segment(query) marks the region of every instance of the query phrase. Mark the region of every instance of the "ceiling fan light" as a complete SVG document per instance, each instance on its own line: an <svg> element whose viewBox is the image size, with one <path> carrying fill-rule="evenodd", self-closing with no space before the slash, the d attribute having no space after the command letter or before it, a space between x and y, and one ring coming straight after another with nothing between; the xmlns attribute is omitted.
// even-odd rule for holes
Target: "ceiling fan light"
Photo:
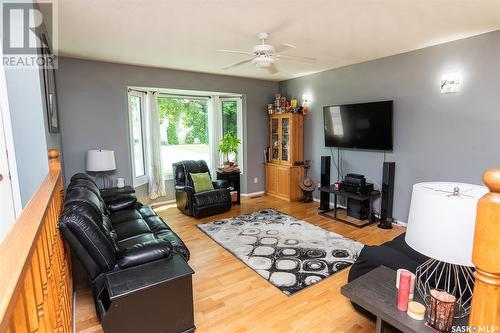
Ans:
<svg viewBox="0 0 500 333"><path fill-rule="evenodd" d="M257 62L256 64L257 68L269 68L272 64L272 62Z"/></svg>

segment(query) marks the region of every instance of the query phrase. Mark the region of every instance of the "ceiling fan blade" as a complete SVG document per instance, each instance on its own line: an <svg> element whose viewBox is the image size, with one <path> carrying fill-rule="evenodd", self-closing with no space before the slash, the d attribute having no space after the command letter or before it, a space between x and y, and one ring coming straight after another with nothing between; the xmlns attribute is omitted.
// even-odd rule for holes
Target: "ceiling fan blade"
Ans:
<svg viewBox="0 0 500 333"><path fill-rule="evenodd" d="M219 52L230 53L238 54L255 55L251 52L241 51L233 50L229 50L222 49L218 50L215 51Z"/></svg>
<svg viewBox="0 0 500 333"><path fill-rule="evenodd" d="M267 68L270 74L275 74L279 72L279 71L275 63L274 63L269 67Z"/></svg>
<svg viewBox="0 0 500 333"><path fill-rule="evenodd" d="M245 63L250 62L254 59L253 58L249 58L251 59L248 59L234 63L230 65L223 67L221 68L224 70L225 70L241 65Z"/></svg>
<svg viewBox="0 0 500 333"><path fill-rule="evenodd" d="M287 55L283 55L279 54L275 56L279 59L284 59L301 62L308 63L312 64L317 62L317 59L313 58L297 56Z"/></svg>
<svg viewBox="0 0 500 333"><path fill-rule="evenodd" d="M296 47L297 46L287 43L283 43L274 48L276 53L280 53L286 50L291 49L295 49Z"/></svg>

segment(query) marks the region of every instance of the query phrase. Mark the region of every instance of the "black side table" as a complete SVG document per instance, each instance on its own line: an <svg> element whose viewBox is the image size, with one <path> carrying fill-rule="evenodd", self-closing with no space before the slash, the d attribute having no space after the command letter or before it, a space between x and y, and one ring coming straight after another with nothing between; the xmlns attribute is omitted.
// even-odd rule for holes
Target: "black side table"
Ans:
<svg viewBox="0 0 500 333"><path fill-rule="evenodd" d="M404 333L436 333L437 331L426 325L426 320L418 321L411 318L406 313L397 309L397 296L398 292L395 286L396 280L396 271L384 266L379 267L341 287L341 294L373 314L376 318L376 333L383 333L385 324L388 323L399 330ZM468 316L455 320L454 325L463 329L468 324ZM415 290L414 300L424 304L417 291ZM454 332L463 332L458 329Z"/></svg>
<svg viewBox="0 0 500 333"><path fill-rule="evenodd" d="M135 189L131 186L128 185L121 188L116 187L101 189L100 192L102 198L105 199L112 197L113 197L124 194L131 194L135 193Z"/></svg>
<svg viewBox="0 0 500 333"><path fill-rule="evenodd" d="M99 295L98 301L102 327L106 333L137 332L195 332L194 319L192 283L192 276L194 272L180 255L172 253L169 257L118 271L109 273L105 277L105 288Z"/></svg>
<svg viewBox="0 0 500 333"><path fill-rule="evenodd" d="M217 180L225 180L229 182L230 186L230 191L237 191L237 200L232 203L240 205L240 173L239 171L235 172L223 172L217 171Z"/></svg>

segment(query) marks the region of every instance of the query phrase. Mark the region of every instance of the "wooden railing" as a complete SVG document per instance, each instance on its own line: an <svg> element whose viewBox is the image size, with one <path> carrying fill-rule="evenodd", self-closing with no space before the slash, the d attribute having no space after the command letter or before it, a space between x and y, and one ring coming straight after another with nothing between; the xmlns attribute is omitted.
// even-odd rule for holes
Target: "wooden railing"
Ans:
<svg viewBox="0 0 500 333"><path fill-rule="evenodd" d="M475 275L475 284L473 296L471 313L469 319L469 326L476 327L476 332L497 332L500 328L500 169L492 169L485 172L483 180L491 192L480 198L477 208L477 215L475 229L473 251L473 262L476 268Z"/></svg>
<svg viewBox="0 0 500 333"><path fill-rule="evenodd" d="M59 234L58 221L63 204L62 191L61 165L58 159L59 153L55 150L49 150L49 173L39 188L25 208L11 231L0 246L0 332L16 333L39 332L72 332L72 282L69 255Z"/></svg>

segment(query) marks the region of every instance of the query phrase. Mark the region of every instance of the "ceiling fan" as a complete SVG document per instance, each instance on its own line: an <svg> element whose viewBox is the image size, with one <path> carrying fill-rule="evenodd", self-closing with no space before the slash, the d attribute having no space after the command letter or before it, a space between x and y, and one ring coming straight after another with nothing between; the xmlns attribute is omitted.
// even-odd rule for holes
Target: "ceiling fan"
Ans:
<svg viewBox="0 0 500 333"><path fill-rule="evenodd" d="M221 68L225 70L250 62L256 65L257 68L267 69L272 75L278 72L276 65L276 61L282 59L306 63L315 63L317 59L306 57L279 54L287 49L296 48L293 44L285 43L276 48L271 45L265 43L269 36L269 34L265 32L258 33L258 39L262 42L254 46L251 52L231 50L216 50L220 52L241 54L250 55L253 57L232 64Z"/></svg>

